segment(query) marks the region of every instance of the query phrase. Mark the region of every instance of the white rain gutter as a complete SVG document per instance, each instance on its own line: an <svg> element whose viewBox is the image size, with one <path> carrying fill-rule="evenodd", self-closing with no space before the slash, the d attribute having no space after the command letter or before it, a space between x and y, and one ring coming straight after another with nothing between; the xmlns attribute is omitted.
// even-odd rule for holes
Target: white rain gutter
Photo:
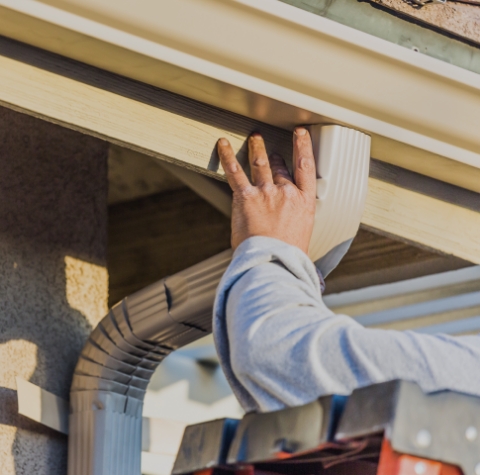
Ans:
<svg viewBox="0 0 480 475"><path fill-rule="evenodd" d="M476 74L274 0L140 0L134 3L127 0L49 0L45 2L30 0L0 0L0 33L5 35L126 76L281 127L290 128L299 123L341 123L364 131L372 135L372 156L479 192L480 186L468 177L468 167L480 168L480 137L477 124L480 117L480 76ZM467 165L458 178L454 176L452 163ZM434 162L441 157L449 158L448 162Z"/></svg>

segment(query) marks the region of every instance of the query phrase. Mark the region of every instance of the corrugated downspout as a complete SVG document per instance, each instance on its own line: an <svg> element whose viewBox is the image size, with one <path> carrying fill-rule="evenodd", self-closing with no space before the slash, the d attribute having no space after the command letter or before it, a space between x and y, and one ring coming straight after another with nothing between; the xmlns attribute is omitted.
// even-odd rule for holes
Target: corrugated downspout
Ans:
<svg viewBox="0 0 480 475"><path fill-rule="evenodd" d="M137 292L115 305L91 334L82 352L75 370L70 395L70 425L68 475L135 475L140 473L141 438L143 401L150 378L158 365L172 351L211 333L212 327L212 309L216 288L231 259L231 249L214 257Z"/></svg>
<svg viewBox="0 0 480 475"><path fill-rule="evenodd" d="M228 250L203 262L134 293L115 305L91 334L81 354L75 370L70 394L69 445L68 475L140 475L140 465L143 399L150 379L155 369L169 353L212 332L212 310L216 288L231 259L232 251ZM318 171L316 224L310 250L310 257L325 275L339 263L358 229L366 197L370 146L370 138L364 134L341 126L312 126L311 131ZM229 200L228 194L221 194L222 199ZM202 188L209 185L202 181Z"/></svg>

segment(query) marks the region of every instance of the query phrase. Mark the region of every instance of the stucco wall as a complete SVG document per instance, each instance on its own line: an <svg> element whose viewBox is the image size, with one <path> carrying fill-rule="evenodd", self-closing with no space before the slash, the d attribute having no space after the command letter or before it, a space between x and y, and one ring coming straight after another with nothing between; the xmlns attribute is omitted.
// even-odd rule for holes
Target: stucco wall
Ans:
<svg viewBox="0 0 480 475"><path fill-rule="evenodd" d="M472 5L456 2L452 2L441 4L428 4L421 7L411 0L371 0L374 2L380 4L431 25L433 25L445 31L480 44L480 8L476 5Z"/></svg>
<svg viewBox="0 0 480 475"><path fill-rule="evenodd" d="M67 439L18 415L15 376L20 376L67 399L73 369L82 346L92 327L100 320L106 309L108 282L105 263L106 251L107 189L107 144L99 140L0 107L0 472L4 475L62 475L66 473Z"/></svg>

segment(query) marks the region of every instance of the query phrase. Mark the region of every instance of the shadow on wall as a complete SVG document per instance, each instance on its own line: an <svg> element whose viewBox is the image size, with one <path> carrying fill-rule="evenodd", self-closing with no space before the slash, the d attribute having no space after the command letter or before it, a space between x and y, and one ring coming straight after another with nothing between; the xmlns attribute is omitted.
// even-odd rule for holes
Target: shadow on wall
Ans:
<svg viewBox="0 0 480 475"><path fill-rule="evenodd" d="M72 374L80 351L92 328L105 313L107 294L106 253L107 143L7 109L0 108L0 410L0 463L2 475L62 475L66 474L67 438L18 415L15 376L20 376L64 398L68 398Z"/></svg>

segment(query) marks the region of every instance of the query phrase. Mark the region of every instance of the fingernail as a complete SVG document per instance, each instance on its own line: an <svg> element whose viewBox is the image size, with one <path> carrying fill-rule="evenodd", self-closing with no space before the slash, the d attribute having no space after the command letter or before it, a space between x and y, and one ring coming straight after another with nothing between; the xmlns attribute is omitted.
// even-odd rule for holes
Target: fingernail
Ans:
<svg viewBox="0 0 480 475"><path fill-rule="evenodd" d="M307 130L305 128L301 127L295 129L295 134L298 136L304 136L306 134Z"/></svg>
<svg viewBox="0 0 480 475"><path fill-rule="evenodd" d="M250 138L255 139L257 139L262 137L260 133L257 132L253 132L250 136Z"/></svg>
<svg viewBox="0 0 480 475"><path fill-rule="evenodd" d="M225 138L221 138L221 140L220 138L218 142L220 144L218 145L225 146L229 145L229 141Z"/></svg>

